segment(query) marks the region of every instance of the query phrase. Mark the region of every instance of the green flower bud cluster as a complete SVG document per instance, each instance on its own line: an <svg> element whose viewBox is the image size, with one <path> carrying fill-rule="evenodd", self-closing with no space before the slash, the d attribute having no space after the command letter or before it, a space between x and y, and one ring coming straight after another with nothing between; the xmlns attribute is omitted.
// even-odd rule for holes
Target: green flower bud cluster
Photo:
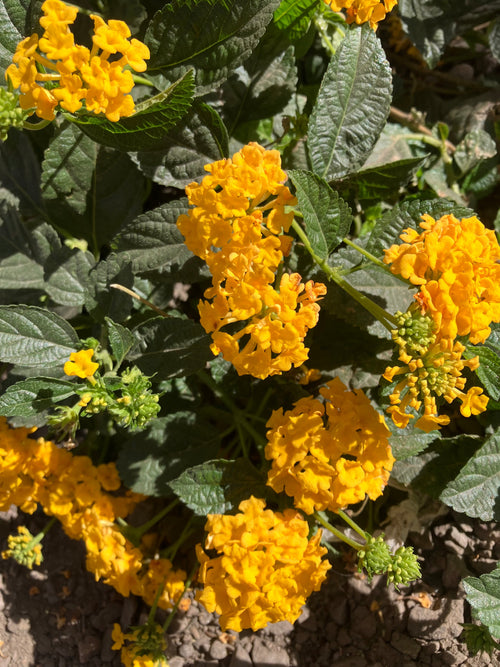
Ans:
<svg viewBox="0 0 500 667"><path fill-rule="evenodd" d="M392 562L391 554L388 546L384 540L384 536L382 535L376 538L372 536L368 536L367 541L363 548L358 551L358 571L366 570L370 580L374 575L383 574L387 571Z"/></svg>
<svg viewBox="0 0 500 667"><path fill-rule="evenodd" d="M395 313L398 328L391 332L393 339L401 350L412 356L424 354L436 338L434 331L435 324L430 316L421 313L417 304L410 307L405 313L399 311Z"/></svg>
<svg viewBox="0 0 500 667"><path fill-rule="evenodd" d="M358 571L365 569L370 579L375 575L382 574L387 574L387 584L393 583L397 590L399 585L406 585L412 581L420 577L421 573L417 558L413 552L413 548L401 546L392 555L383 535L376 538L369 535L365 544L358 552Z"/></svg>
<svg viewBox="0 0 500 667"><path fill-rule="evenodd" d="M400 546L392 556L392 561L387 572L387 584L393 583L398 591L399 585L405 585L417 579L421 576L421 572L417 557L414 553L412 547L408 547Z"/></svg>
<svg viewBox="0 0 500 667"><path fill-rule="evenodd" d="M19 96L0 87L0 141L6 141L8 134L8 130L12 127L22 128L25 120L31 113L20 108L18 102Z"/></svg>
<svg viewBox="0 0 500 667"><path fill-rule="evenodd" d="M42 546L25 526L18 526L18 535L10 535L8 538L8 549L1 553L3 559L12 558L22 565L30 569L35 565L40 565L43 561Z"/></svg>
<svg viewBox="0 0 500 667"><path fill-rule="evenodd" d="M97 377L80 390L80 400L81 416L85 416L107 412L118 425L128 427L132 429L143 428L149 421L155 417L160 409L159 400L159 395L151 392L151 381L136 367L124 371L120 377Z"/></svg>

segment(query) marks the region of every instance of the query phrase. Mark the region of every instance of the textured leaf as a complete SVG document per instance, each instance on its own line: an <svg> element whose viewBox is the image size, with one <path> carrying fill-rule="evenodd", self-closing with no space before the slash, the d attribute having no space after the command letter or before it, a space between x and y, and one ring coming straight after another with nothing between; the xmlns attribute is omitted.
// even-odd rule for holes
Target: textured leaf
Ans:
<svg viewBox="0 0 500 667"><path fill-rule="evenodd" d="M246 460L239 459L235 461L221 460L215 460L190 468L169 484L173 492L196 514L202 516L209 514L226 514L237 507L241 501L249 498L252 494L257 496L265 494L265 484L260 473Z"/></svg>
<svg viewBox="0 0 500 667"><path fill-rule="evenodd" d="M228 140L227 131L218 113L206 104L198 102L178 125L175 132L170 134L162 151L140 152L132 155L132 159L136 162L142 172L154 181L162 185L183 188L194 180L202 178L206 173L204 166L209 163L228 156Z"/></svg>
<svg viewBox="0 0 500 667"><path fill-rule="evenodd" d="M108 336L112 351L118 365L122 363L128 353L135 343L135 338L130 330L106 317L105 320L108 332Z"/></svg>
<svg viewBox="0 0 500 667"><path fill-rule="evenodd" d="M467 595L467 599L473 609L473 616L487 626L492 636L500 640L500 568L498 562L496 569L489 573L481 575L479 578L473 577L466 577L463 581L463 585Z"/></svg>
<svg viewBox="0 0 500 667"><path fill-rule="evenodd" d="M289 40L295 40L300 38L307 32L308 28L318 6L318 0L282 0L279 6L274 13L274 21L278 28L287 32Z"/></svg>
<svg viewBox="0 0 500 667"><path fill-rule="evenodd" d="M75 385L70 382L44 377L34 377L16 383L8 387L0 397L0 415L5 416L31 417L51 408L57 403L75 394Z"/></svg>
<svg viewBox="0 0 500 667"><path fill-rule="evenodd" d="M77 238L83 238L98 248L111 239L118 228L133 218L141 209L145 193L145 181L126 154L100 146L88 137L75 124L65 124L54 136L46 152L42 167L42 194L51 220L61 228Z"/></svg>
<svg viewBox="0 0 500 667"><path fill-rule="evenodd" d="M353 172L364 163L373 148L389 114L392 93L391 72L380 42L366 23L361 29L357 26L347 31L344 38L330 62L324 77L309 121L308 148L313 170L327 180L337 179Z"/></svg>
<svg viewBox="0 0 500 667"><path fill-rule="evenodd" d="M500 15L496 19L491 22L488 31L488 40L491 52L497 61L500 62Z"/></svg>
<svg viewBox="0 0 500 667"><path fill-rule="evenodd" d="M204 367L205 363L213 356L209 348L210 339L199 324L187 319L158 317L151 319L135 328L133 332L135 336L139 341L129 355L129 359L134 361L137 366L147 375L154 375L157 381L179 376L192 374Z"/></svg>
<svg viewBox="0 0 500 667"><path fill-rule="evenodd" d="M117 250L118 254L125 252L132 263L133 272L138 274L156 271L162 274L170 274L172 281L182 280L183 276L180 272L187 261L194 260L192 253L185 245L183 236L177 228L176 223L178 216L187 211L187 200L184 198L164 204L137 217L122 230L117 239Z"/></svg>
<svg viewBox="0 0 500 667"><path fill-rule="evenodd" d="M42 206L40 191L40 166L30 141L25 134L14 128L9 131L8 140L0 143L0 186L11 192L19 200L21 212L30 217L38 214Z"/></svg>
<svg viewBox="0 0 500 667"><path fill-rule="evenodd" d="M410 158L396 161L386 164L361 170L355 174L335 184L336 188L341 189L346 188L350 190L354 190L356 197L361 200L377 200L386 199L398 193L399 189L407 184L416 173L426 162L426 157L422 158Z"/></svg>
<svg viewBox="0 0 500 667"><path fill-rule="evenodd" d="M62 247L52 254L45 266L45 290L55 303L68 306L82 306L85 301L85 286L88 280L89 273L95 264L94 256L88 252L84 252L78 249L71 249L66 246Z"/></svg>
<svg viewBox="0 0 500 667"><path fill-rule="evenodd" d="M487 394L496 401L500 401L500 358L499 356L500 348L497 348L497 351L490 349L491 345L485 346L479 345L477 346L469 344L465 356L469 359L478 355L480 364L478 369L475 372L485 389Z"/></svg>
<svg viewBox="0 0 500 667"><path fill-rule="evenodd" d="M415 456L423 451L434 441L439 438L439 432L435 432L426 433L410 425L403 429L396 427L389 418L387 422L392 431L390 438L390 442L393 454L396 460L404 460L410 457Z"/></svg>
<svg viewBox="0 0 500 667"><path fill-rule="evenodd" d="M74 117L74 121L83 131L87 135L96 142L124 151L157 150L168 144L167 134L187 112L192 102L194 89L193 71L189 70L166 90L142 103L137 105L134 115L122 118L118 121L113 122L95 114L79 115Z"/></svg>
<svg viewBox="0 0 500 667"><path fill-rule="evenodd" d="M134 279L129 258L124 253L120 255L112 254L105 260L100 262L90 271L88 281L85 287L85 306L95 320L103 322L107 316L116 321L124 320L129 315L132 308L132 298L126 293L110 286L115 283L130 289L133 285Z"/></svg>
<svg viewBox="0 0 500 667"><path fill-rule="evenodd" d="M451 479L455 479L462 469L482 444L482 439L476 436L461 435L453 438L439 438L433 441L426 451L416 456L411 456L403 460L397 460L391 474L398 481L404 484L409 485L435 498L439 498L441 494Z"/></svg>
<svg viewBox="0 0 500 667"><path fill-rule="evenodd" d="M173 0L155 15L146 32L145 41L149 47L152 55L148 65L148 72L160 71L170 81L178 80L189 68L195 68L195 79L198 95L210 92L226 79L244 60L250 56L272 18L272 14L278 3L277 0L227 0L223 3L213 3L208 0L194 3L187 3L180 0Z"/></svg>
<svg viewBox="0 0 500 667"><path fill-rule="evenodd" d="M4 0L0 4L0 68L3 72L12 61L12 56L16 49L17 45L26 35L26 30L25 26L27 17L27 11L30 4L30 0ZM2 85L6 84L2 75Z"/></svg>
<svg viewBox="0 0 500 667"><path fill-rule="evenodd" d="M349 207L327 183L320 177L310 172L297 170L292 170L287 173L296 189L296 194L300 210L304 217L306 232L315 253L324 259L338 246L349 231L352 221L352 216Z"/></svg>
<svg viewBox="0 0 500 667"><path fill-rule="evenodd" d="M454 203L447 200L435 199L431 200L412 200L404 202L394 207L379 220L372 231L366 246L367 250L377 256L381 256L384 249L388 249L392 244L400 242L399 234L406 228L418 229L423 214L427 213L437 220L444 215L452 213L458 218L469 217L475 214L472 210L464 207L458 206Z"/></svg>
<svg viewBox="0 0 500 667"><path fill-rule="evenodd" d="M466 513L469 517L478 517L484 521L500 520L500 435L494 435L487 439L484 444L466 464L455 479L447 485L440 497L442 501L457 511Z"/></svg>
<svg viewBox="0 0 500 667"><path fill-rule="evenodd" d="M44 369L48 367L60 367L62 375L64 363L68 360L70 353L76 351L79 346L79 340L73 328L62 318L54 313L37 307L19 305L21 306L0 306L0 360L7 363L20 364L33 368Z"/></svg>
<svg viewBox="0 0 500 667"><path fill-rule="evenodd" d="M175 479L190 467L200 464L216 456L220 445L218 430L197 412L177 412L155 420L144 430L130 435L122 445L117 462L120 477L129 488L138 493L150 496L170 496L172 492L168 483Z"/></svg>
<svg viewBox="0 0 500 667"><path fill-rule="evenodd" d="M488 133L481 129L477 128L467 134L458 145L453 155L453 159L463 174L477 165L482 160L492 157L496 155L496 143Z"/></svg>
<svg viewBox="0 0 500 667"><path fill-rule="evenodd" d="M500 0L399 0L398 8L405 32L409 35L411 40L421 52L428 65L432 67L436 66L446 46L456 34L460 34L463 31L497 16L500 9Z"/></svg>

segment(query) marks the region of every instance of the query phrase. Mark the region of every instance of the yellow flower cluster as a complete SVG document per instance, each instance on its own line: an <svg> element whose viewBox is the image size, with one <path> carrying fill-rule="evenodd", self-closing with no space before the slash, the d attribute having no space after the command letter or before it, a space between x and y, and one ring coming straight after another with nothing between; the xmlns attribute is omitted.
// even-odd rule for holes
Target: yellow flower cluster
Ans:
<svg viewBox="0 0 500 667"><path fill-rule="evenodd" d="M454 338L468 335L472 344L483 343L491 332L490 322L500 322L500 248L494 232L488 229L475 217L459 220L450 213L436 221L429 215L423 215L422 232L407 228L400 236L404 243L391 246L385 253L384 263L390 264L391 273L400 275L420 288L416 298L424 313L429 313L437 325L437 338Z"/></svg>
<svg viewBox="0 0 500 667"><path fill-rule="evenodd" d="M239 631L248 628L255 630L265 627L268 623L287 620L293 623L298 617L307 597L320 587L331 564L321 559L327 550L320 546L321 530L308 540L309 526L297 511L288 509L281 513L265 508L265 501L252 497L239 505L240 512L235 515L209 515L205 528L208 534L204 548L216 551L218 555L210 559L198 544L197 554L201 564L199 579L204 585L204 590L196 595L208 611L220 613L220 623L223 630L228 629Z"/></svg>
<svg viewBox="0 0 500 667"><path fill-rule="evenodd" d="M0 553L3 559L12 558L29 569L33 569L33 565L40 565L43 561L42 546L25 526L18 526L18 535L8 535L8 549Z"/></svg>
<svg viewBox="0 0 500 667"><path fill-rule="evenodd" d="M372 28L375 29L378 23L383 20L386 16L397 4L397 0L324 0L325 3L331 7L331 9L338 12L346 8L346 17L349 24L353 23L362 24L369 21Z"/></svg>
<svg viewBox="0 0 500 667"><path fill-rule="evenodd" d="M308 514L318 510L334 511L363 500L367 494L372 500L381 495L389 477L394 461L388 439L390 433L382 416L373 408L365 394L361 390L349 391L339 378L335 378L319 391L322 399L309 396L296 402L293 409L284 413L282 408L273 412L268 422L267 445L265 451L266 458L272 460L272 467L268 474L268 484L278 493L283 490L294 499L295 506Z"/></svg>
<svg viewBox="0 0 500 667"><path fill-rule="evenodd" d="M391 246L385 253L384 261L390 265L391 272L402 276L420 289L415 297L416 301L405 314L398 313L398 328L391 333L399 348L398 358L401 364L387 368L383 376L390 382L398 375L403 376L390 396L391 406L388 410L396 426L405 427L414 416L409 410L419 411L423 404L423 414L414 424L419 428L428 432L450 422L448 416L439 416L436 398L442 397L450 404L456 397L461 401L460 412L466 417L483 412L489 402L480 387L471 387L465 394L466 379L461 375L464 368L475 370L479 364L478 356L465 361L462 357L466 347L455 338L466 335L473 344L483 343L491 332L490 323L500 321L500 247L492 230L488 230L475 216L459 220L450 213L436 221L430 215L423 215L422 232L407 228L400 236L404 243Z"/></svg>
<svg viewBox="0 0 500 667"><path fill-rule="evenodd" d="M159 625L152 626L148 625L140 627L132 628L130 632L124 634L119 625L115 623L112 632L113 645L112 650L121 650L121 658L122 662L125 667L169 667L164 654L166 647L163 630Z"/></svg>
<svg viewBox="0 0 500 667"><path fill-rule="evenodd" d="M286 173L282 170L279 151L265 149L256 143L249 143L231 158L204 166L209 173L200 184L194 182L186 188L189 201L195 207L179 217L177 224L189 249L207 263L212 275L212 287L205 291L206 300L199 303L201 322L207 333L213 333L212 351L232 363L240 375L249 374L262 379L300 365L308 358L308 351L303 342L308 330L318 322L319 305L315 302L327 291L323 284L309 281L303 285L299 274L284 274L275 288L276 273L291 245L291 238L282 233L288 231L293 219L293 212L286 212L284 208L297 202L285 185ZM231 333L221 330L231 325Z"/></svg>
<svg viewBox="0 0 500 667"><path fill-rule="evenodd" d="M124 116L130 116L134 110L134 101L129 93L135 84L131 73L125 65L140 73L146 69L145 60L150 57L149 48L137 39L130 40L131 33L127 25L120 20L111 20L106 23L100 16L90 15L94 22L93 46L91 50L74 42L74 36L69 27L76 19L78 9L59 0L46 0L41 7L45 15L39 21L44 31L40 39L36 33L18 43L12 64L4 72L14 87L20 89L20 104L23 110L33 109L38 116L47 120L52 120L57 106L73 113L85 106L86 110L97 114L104 113L109 120L115 122Z"/></svg>
<svg viewBox="0 0 500 667"><path fill-rule="evenodd" d="M42 438L35 440L28 437L29 429L10 429L4 418L0 418L0 511L6 511L13 503L29 514L34 512L39 502L46 514L56 517L71 538L84 540L87 551L87 569L126 597L131 593L143 597L150 605L166 577L165 587L159 603L160 607L168 609L184 590L185 572L173 571L171 563L166 559L151 561L149 567L144 567L144 557L140 549L134 547L120 531L115 521L128 515L142 497L129 492L124 496L115 495L121 484L114 462L95 466L87 456L73 456L70 452Z"/></svg>

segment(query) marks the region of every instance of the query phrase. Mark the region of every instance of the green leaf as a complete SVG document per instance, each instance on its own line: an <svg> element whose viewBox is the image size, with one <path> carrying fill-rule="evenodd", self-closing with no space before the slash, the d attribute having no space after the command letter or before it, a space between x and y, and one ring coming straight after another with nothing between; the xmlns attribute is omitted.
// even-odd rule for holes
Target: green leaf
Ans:
<svg viewBox="0 0 500 667"><path fill-rule="evenodd" d="M400 188L406 186L419 169L425 164L427 157L421 158L409 158L361 170L347 178L335 183L335 188L354 190L355 196L361 200L386 200L397 194Z"/></svg>
<svg viewBox="0 0 500 667"><path fill-rule="evenodd" d="M492 54L497 61L500 62L500 16L499 16L491 22L488 28L488 41L490 48Z"/></svg>
<svg viewBox="0 0 500 667"><path fill-rule="evenodd" d="M140 152L132 156L142 172L154 181L162 185L179 188L183 188L194 180L201 179L206 173L204 165L228 156L228 138L227 131L218 113L205 103L196 102L190 111L177 127L175 133L171 133L165 140L167 144L162 151Z"/></svg>
<svg viewBox="0 0 500 667"><path fill-rule="evenodd" d="M34 217L38 215L42 207L42 203L40 191L40 168L39 161L27 136L19 130L14 128L9 131L8 140L0 143L0 187L4 188L13 194L20 204L20 211L27 217Z"/></svg>
<svg viewBox="0 0 500 667"><path fill-rule="evenodd" d="M203 368L208 360L213 356L209 348L210 339L199 324L187 319L158 317L151 319L135 328L133 333L138 341L128 357L148 376L155 376L155 380L162 380L178 376L191 374Z"/></svg>
<svg viewBox="0 0 500 667"><path fill-rule="evenodd" d="M293 41L299 39L307 32L308 28L318 6L318 0L282 0L279 6L274 13L274 22L280 30L286 31L288 38Z"/></svg>
<svg viewBox="0 0 500 667"><path fill-rule="evenodd" d="M134 491L149 496L169 496L172 492L168 483L175 479L190 467L200 464L216 456L220 446L219 431L196 410L176 412L155 420L144 430L130 435L122 445L117 462L117 467L121 478L128 487Z"/></svg>
<svg viewBox="0 0 500 667"><path fill-rule="evenodd" d="M176 226L177 218L182 214L187 212L187 198L166 203L137 217L133 221L123 228L117 238L117 254L125 253L132 263L132 268L135 274L157 272L162 275L162 279L170 277L171 281L183 280L186 276L184 269L187 262L198 265L199 263L185 245L183 236Z"/></svg>
<svg viewBox="0 0 500 667"><path fill-rule="evenodd" d="M477 2L473 0L399 0L398 7L404 30L409 36L411 40L421 52L429 67L435 67L444 51L445 46L449 43L454 36L474 26L487 21L497 16L500 9L500 0L485 0Z"/></svg>
<svg viewBox="0 0 500 667"><path fill-rule="evenodd" d="M128 353L135 343L135 338L131 331L125 327L107 317L105 319L108 332L108 336L112 352L116 360L118 366L122 363Z"/></svg>
<svg viewBox="0 0 500 667"><path fill-rule="evenodd" d="M195 514L202 516L209 514L225 514L237 508L241 501L247 499L252 495L264 496L266 491L265 482L261 475L248 460L240 459L234 461L222 460L214 460L188 469L175 480L169 483L172 490Z"/></svg>
<svg viewBox="0 0 500 667"><path fill-rule="evenodd" d="M416 456L412 456L403 460L397 460L391 474L398 481L406 485L410 485L434 498L439 498L441 494L451 479L455 479L462 469L482 444L482 439L476 436L461 435L451 438L439 438L433 441L426 451Z"/></svg>
<svg viewBox="0 0 500 667"><path fill-rule="evenodd" d="M418 229L423 214L428 214L437 220L444 215L452 213L458 218L470 217L475 214L472 210L465 207L458 206L453 202L443 199L434 199L430 200L409 200L395 206L379 220L373 229L366 246L367 250L377 256L382 255L383 251L395 243L400 243L399 234L406 228Z"/></svg>
<svg viewBox="0 0 500 667"><path fill-rule="evenodd" d="M25 29L28 8L30 4L30 0L4 0L0 5L0 70L4 71L12 61L12 56L15 52L18 43L26 36ZM2 85L6 84L2 75Z"/></svg>
<svg viewBox="0 0 500 667"><path fill-rule="evenodd" d="M75 385L70 382L44 377L33 377L16 383L8 387L0 397L0 415L9 417L13 416L24 417L36 416L40 413L53 407L55 403L59 402L75 394Z"/></svg>
<svg viewBox="0 0 500 667"><path fill-rule="evenodd" d="M69 355L78 349L80 341L75 331L66 320L52 312L33 306L15 306L0 306L0 360L4 362L26 366L35 369L55 368L59 367L62 375L64 363L69 359Z"/></svg>
<svg viewBox="0 0 500 667"><path fill-rule="evenodd" d="M158 71L170 81L177 80L189 69L194 68L197 95L211 92L219 85L250 55L262 36L277 5L277 0L230 0L215 3L208 0L192 3L187 3L181 0L173 0L156 13L145 34L145 42L151 50L151 58L148 65L148 73Z"/></svg>
<svg viewBox="0 0 500 667"><path fill-rule="evenodd" d="M455 479L448 484L439 497L442 501L457 511L466 513L469 517L479 517L482 521L500 520L500 435L494 435L487 439L484 444L466 464Z"/></svg>
<svg viewBox="0 0 500 667"><path fill-rule="evenodd" d="M75 124L63 124L54 135L45 154L42 166L42 193L46 208L53 223L77 238L83 238L98 249L112 238L119 227L135 217L141 209L145 193L145 181L127 155L121 152L100 146L89 138Z"/></svg>
<svg viewBox="0 0 500 667"><path fill-rule="evenodd" d="M357 26L346 31L344 38L330 62L324 77L310 118L308 134L308 148L313 170L327 180L337 179L355 171L362 165L372 150L388 116L392 95L392 78L390 68L381 45L373 30L366 24L361 29Z"/></svg>
<svg viewBox="0 0 500 667"><path fill-rule="evenodd" d="M105 260L100 262L90 271L87 284L85 286L85 305L89 313L96 321L104 322L106 316L116 321L125 320L128 316L132 308L132 298L121 290L111 287L112 284L118 284L130 289L133 287L134 278L130 261L126 254L117 255L113 253Z"/></svg>
<svg viewBox="0 0 500 667"><path fill-rule="evenodd" d="M417 455L424 451L431 443L440 437L437 431L426 433L410 425L403 429L396 427L389 418L387 421L392 433L390 437L390 443L394 457L399 461L404 460Z"/></svg>
<svg viewBox="0 0 500 667"><path fill-rule="evenodd" d="M353 219L349 207L327 183L320 177L310 172L298 170L292 170L287 173L296 189L296 194L300 210L304 217L306 232L315 253L325 260L348 233Z"/></svg>
<svg viewBox="0 0 500 667"><path fill-rule="evenodd" d="M464 356L469 359L478 355L480 364L478 369L475 372L485 389L487 394L496 401L500 401L500 355L488 346L478 346L467 344Z"/></svg>
<svg viewBox="0 0 500 667"><path fill-rule="evenodd" d="M482 129L477 128L467 134L457 146L453 155L453 159L459 168L462 174L468 172L482 160L496 156L496 143L488 133Z"/></svg>
<svg viewBox="0 0 500 667"><path fill-rule="evenodd" d="M95 261L92 254L78 249L71 249L63 245L50 256L45 266L45 290L55 303L68 306L82 306L85 302L85 287L88 280L90 270L94 267Z"/></svg>
<svg viewBox="0 0 500 667"><path fill-rule="evenodd" d="M463 585L467 595L467 599L473 609L473 616L487 626L492 636L498 639L500 638L500 568L498 562L496 569L490 573L481 575L479 578L471 577L466 577L463 581Z"/></svg>
<svg viewBox="0 0 500 667"><path fill-rule="evenodd" d="M158 150L168 143L167 134L187 112L192 102L194 90L194 79L192 70L189 70L177 81L164 91L142 103L137 105L134 115L122 118L118 121L114 122L95 114L80 114L73 117L74 122L82 129L85 134L98 143L123 151L139 151Z"/></svg>

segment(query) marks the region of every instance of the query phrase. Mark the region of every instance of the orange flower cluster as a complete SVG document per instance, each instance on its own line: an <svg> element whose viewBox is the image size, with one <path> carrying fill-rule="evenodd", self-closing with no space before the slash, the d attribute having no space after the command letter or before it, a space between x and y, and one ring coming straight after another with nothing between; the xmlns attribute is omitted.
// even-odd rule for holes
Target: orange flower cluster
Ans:
<svg viewBox="0 0 500 667"><path fill-rule="evenodd" d="M115 122L124 116L130 116L134 110L134 101L129 94L134 85L132 74L125 65L140 73L146 69L145 60L150 57L149 48L137 39L130 40L131 32L123 21L111 20L107 23L97 15L90 15L94 22L93 46L91 50L74 42L74 37L69 27L76 19L78 9L59 0L46 0L41 7L45 15L39 21L44 31L41 38L35 33L18 44L12 63L4 73L14 87L20 89L20 105L24 110L33 109L38 116L47 120L52 120L57 106L73 113L85 106L86 110L97 114L104 113L109 120Z"/></svg>
<svg viewBox="0 0 500 667"><path fill-rule="evenodd" d="M390 265L391 272L400 275L419 287L416 297L423 313L429 313L436 324L438 338L454 338L468 335L472 344L483 343L491 332L490 322L500 322L500 248L494 232L486 228L475 216L459 220L450 213L436 221L430 215L423 215L422 232L411 229L405 229L400 238L405 242L385 250L384 262Z"/></svg>
<svg viewBox="0 0 500 667"><path fill-rule="evenodd" d="M293 623L298 617L307 597L314 591L319 589L331 564L322 559L327 549L320 546L321 530L308 540L309 526L297 511L288 509L281 513L265 508L265 501L252 497L239 505L240 514L233 515L209 515L205 528L208 534L204 548L217 551L217 556L210 559L198 544L197 549L198 558L201 564L199 579L204 585L204 590L196 596L209 611L219 613L222 630L231 629L238 631L248 628L255 630L265 627L268 623L287 620Z"/></svg>
<svg viewBox="0 0 500 667"><path fill-rule="evenodd" d="M282 169L278 151L268 151L255 143L250 143L229 159L218 161L205 166L210 175L204 177L201 183L193 183L186 188L190 204L195 206L179 218L177 224L189 249L207 263L212 274L212 287L205 291L206 301L201 301L199 307L202 327L213 336L212 350L232 363L240 375L249 374L262 379L300 365L308 358L308 351L303 342L308 330L317 323L319 310L318 299L326 293L326 286L312 281L302 284L300 274L284 274L275 288L276 273L291 244L291 238L282 233L288 231L293 219L293 212L286 212L284 208L297 202L285 185L286 174ZM221 330L231 325L231 332Z"/></svg>
<svg viewBox="0 0 500 667"><path fill-rule="evenodd" d="M391 265L391 272L402 276L419 288L414 305L404 314L398 313L398 328L391 333L399 348L399 360L403 364L387 368L383 376L391 382L397 374L403 376L390 396L391 404L389 411L396 425L404 428L414 416L408 409L419 411L423 404L424 413L414 424L428 432L450 422L448 416L438 416L436 397L442 397L450 404L456 397L462 401L460 411L465 417L483 412L489 400L477 386L463 393L466 381L462 374L464 367L474 371L479 365L478 357L463 361L464 344L456 340L457 336L468 336L471 344L483 343L491 332L490 323L500 321L500 247L492 230L488 230L475 216L459 220L451 213L436 221L430 215L423 215L422 232L407 228L399 237L405 242L385 250L384 262Z"/></svg>
<svg viewBox="0 0 500 667"><path fill-rule="evenodd" d="M173 571L171 562L164 559L153 561L145 569L143 553L124 537L114 520L127 516L142 497L128 492L124 497L113 494L121 485L115 465L111 463L94 466L88 457L75 455L42 438L35 440L28 437L30 430L9 428L4 418L0 418L0 510L5 511L14 503L23 511L33 513L39 503L47 515L55 516L61 523L66 533L73 539L84 539L87 551L87 569L126 597L131 593L143 597L149 604L153 603L156 593L166 577L166 583L159 605L167 610L182 593L186 574L182 571Z"/></svg>
<svg viewBox="0 0 500 667"><path fill-rule="evenodd" d="M273 412L268 422L267 445L265 451L266 458L272 460L272 467L268 474L268 484L278 493L283 490L294 499L295 506L308 514L318 510L334 511L363 500L367 494L372 500L381 495L389 477L394 461L388 439L390 433L382 416L373 408L363 391L348 391L339 378L335 378L319 391L322 399L310 396L299 400L291 410L284 413L282 408Z"/></svg>
<svg viewBox="0 0 500 667"><path fill-rule="evenodd" d="M324 0L325 3L331 7L331 9L338 12L346 8L346 17L349 24L355 23L359 25L369 21L372 28L376 29L378 23L383 20L386 16L397 4L398 0Z"/></svg>

